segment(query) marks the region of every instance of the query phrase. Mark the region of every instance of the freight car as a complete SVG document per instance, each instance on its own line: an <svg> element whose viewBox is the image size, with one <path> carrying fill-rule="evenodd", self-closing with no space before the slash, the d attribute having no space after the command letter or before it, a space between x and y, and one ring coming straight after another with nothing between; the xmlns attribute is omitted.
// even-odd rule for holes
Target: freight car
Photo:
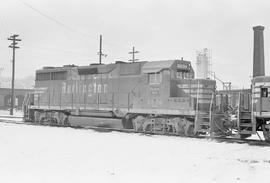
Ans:
<svg viewBox="0 0 270 183"><path fill-rule="evenodd" d="M254 134L258 134L258 131L262 131L265 141L270 142L270 76L255 76L252 80L251 90L242 91L238 93L238 101L236 113L237 119L237 126L236 128L239 134L243 137L248 137ZM233 93L233 91L227 91L227 93Z"/></svg>
<svg viewBox="0 0 270 183"><path fill-rule="evenodd" d="M215 98L216 84L214 80L206 79L194 79L194 71L189 61L179 60L167 60L163 61L141 62L128 63L119 61L115 63L106 65L100 64L92 64L88 66L84 66L66 65L62 67L46 67L36 71L35 92L26 96L24 108L24 120L43 124L70 126L92 126L123 129L131 129L135 131L158 133L164 133L191 136L208 133L218 133L227 131L231 124L226 124L223 114L217 113L215 109Z"/></svg>
<svg viewBox="0 0 270 183"><path fill-rule="evenodd" d="M270 76L257 76L252 79L252 105L250 117L251 119L251 124L252 124L248 129L254 133L259 130L264 132L263 133L264 137L266 141L270 141Z"/></svg>
<svg viewBox="0 0 270 183"><path fill-rule="evenodd" d="M239 133L244 135L248 135L255 134L259 131L262 131L264 136L265 140L269 142L270 140L270 102L269 98L270 86L270 77L265 75L264 50L264 41L263 36L264 26L253 26L254 34L254 39L253 62L253 78L251 82L251 88L250 107L247 109L245 109L239 105L238 114L237 113L238 119L237 127ZM241 93L239 96L239 101L243 100L244 96Z"/></svg>
<svg viewBox="0 0 270 183"><path fill-rule="evenodd" d="M258 131L262 131L264 136L265 141L270 142L270 92L270 76L265 76L264 50L264 41L263 36L264 26L253 26L254 34L254 39L253 62L253 77L251 81L251 90L247 90L239 92L238 96L237 115L236 113L237 119L237 125L236 129L239 134L243 137L247 137L253 134L258 134ZM233 92L229 91L221 93L228 93L232 96Z"/></svg>

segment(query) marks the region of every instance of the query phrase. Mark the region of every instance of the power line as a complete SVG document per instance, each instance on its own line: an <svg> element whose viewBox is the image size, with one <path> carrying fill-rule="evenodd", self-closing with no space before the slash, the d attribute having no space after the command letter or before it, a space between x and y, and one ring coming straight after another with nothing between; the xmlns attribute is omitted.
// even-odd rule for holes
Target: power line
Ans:
<svg viewBox="0 0 270 183"><path fill-rule="evenodd" d="M91 37L89 38L96 39L94 36L87 34L81 32L67 25L52 17L42 12L28 3L24 2L26 1L20 0L19 0L20 2L40 15L59 25L60 26L61 26L66 29L72 32L78 33L84 36Z"/></svg>
<svg viewBox="0 0 270 183"><path fill-rule="evenodd" d="M86 33L84 33L73 28L51 16L48 15L36 8L30 4L22 0L17 0L19 1L24 5L37 13L42 16L53 22L58 25L74 33L76 33L80 34L85 37L92 38L90 39L99 40L96 38L97 37ZM121 45L117 45L113 43L104 42L104 44L116 47L122 47ZM120 49L122 48L118 48Z"/></svg>
<svg viewBox="0 0 270 183"><path fill-rule="evenodd" d="M80 55L84 55L89 54L89 52L83 51L75 50L73 49L69 50L65 49L61 49L54 47L39 45L28 43L29 44L24 44L24 47L27 49L33 49L41 52L58 53L69 55L75 55L73 54Z"/></svg>
<svg viewBox="0 0 270 183"><path fill-rule="evenodd" d="M54 47L48 44L38 43L39 44L30 42L24 42L24 50L26 49L32 52L44 52L48 53L52 55L56 55L54 54L57 53L68 55L78 55L76 56L83 55L89 55L89 51L85 50L86 49L80 50L76 50L72 48L73 49L62 49L62 46L60 50L58 47ZM6 48L5 43L0 41L0 47L2 48ZM94 53L91 54L94 55Z"/></svg>
<svg viewBox="0 0 270 183"><path fill-rule="evenodd" d="M30 9L38 14L43 17L53 22L59 26L60 26L71 32L78 34L80 34L82 36L97 40L96 36L91 35L86 33L84 33L58 20L52 16L49 15L40 10L28 3L23 0L17 0L19 1L26 7ZM112 43L109 43L106 41L102 43L105 45L112 46L112 47L117 48L123 50L124 47L125 49L127 48L120 45ZM136 51L134 51L133 56L134 57L135 57L135 53L139 53ZM137 60L138 59L133 58L133 62ZM108 56L106 55L101 55L104 56ZM99 53L102 54L102 52Z"/></svg>

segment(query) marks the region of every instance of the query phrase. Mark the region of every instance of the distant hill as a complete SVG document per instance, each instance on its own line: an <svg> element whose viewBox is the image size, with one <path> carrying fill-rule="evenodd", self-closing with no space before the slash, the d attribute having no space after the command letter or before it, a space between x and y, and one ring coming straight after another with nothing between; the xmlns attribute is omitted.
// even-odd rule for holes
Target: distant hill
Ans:
<svg viewBox="0 0 270 183"><path fill-rule="evenodd" d="M33 76L29 76L24 78L19 79L15 79L15 88L22 89L29 89L34 88L34 83L35 77ZM11 78L7 77L0 77L0 87L3 88L11 88Z"/></svg>

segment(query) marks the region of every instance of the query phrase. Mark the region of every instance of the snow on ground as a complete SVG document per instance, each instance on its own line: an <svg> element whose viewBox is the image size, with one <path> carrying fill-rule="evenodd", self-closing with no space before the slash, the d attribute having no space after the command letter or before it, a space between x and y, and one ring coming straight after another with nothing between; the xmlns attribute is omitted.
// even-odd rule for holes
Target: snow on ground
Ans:
<svg viewBox="0 0 270 183"><path fill-rule="evenodd" d="M10 111L8 110L0 110L0 116L8 116L6 117L11 116L12 117L13 116L14 117L22 117L23 116L23 112L20 110L18 110L14 109L13 114L12 116L10 115Z"/></svg>
<svg viewBox="0 0 270 183"><path fill-rule="evenodd" d="M0 110L0 122L4 121L7 122L14 122L14 121L23 123L23 118L22 120L23 114L24 113L20 110L14 110L13 115L10 115L10 111L6 110Z"/></svg>
<svg viewBox="0 0 270 183"><path fill-rule="evenodd" d="M66 183L97 182L127 183L132 182L153 182L157 183L162 182L198 182L202 183L219 182L269 182L270 158L270 147L252 146L244 144L222 143L212 140L162 136L150 136L138 134L115 132L100 132L88 130L42 126L35 126L19 124L0 123L0 182L24 183L43 183L64 182Z"/></svg>

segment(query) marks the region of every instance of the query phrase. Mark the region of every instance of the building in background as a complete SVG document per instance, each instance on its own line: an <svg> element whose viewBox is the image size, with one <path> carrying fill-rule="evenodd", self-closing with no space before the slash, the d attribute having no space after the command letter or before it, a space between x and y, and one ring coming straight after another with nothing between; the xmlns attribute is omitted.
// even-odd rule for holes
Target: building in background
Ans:
<svg viewBox="0 0 270 183"><path fill-rule="evenodd" d="M203 49L199 51L196 51L196 78L200 79L204 79L211 78L212 69L211 56L211 50L206 48Z"/></svg>
<svg viewBox="0 0 270 183"><path fill-rule="evenodd" d="M21 109L22 104L26 93L33 92L34 78L33 76L31 76L24 78L20 79L16 79L15 84L14 96L15 100L14 101L14 105L16 109ZM11 107L11 78L7 77L1 75L4 68L2 67L0 67L0 110L10 109Z"/></svg>
<svg viewBox="0 0 270 183"><path fill-rule="evenodd" d="M9 88L0 88L0 109L10 109L11 107L11 89ZM15 99L14 104L15 108L20 109L21 109L24 98L24 97L26 94L27 93L35 91L32 89L15 89L14 91Z"/></svg>

